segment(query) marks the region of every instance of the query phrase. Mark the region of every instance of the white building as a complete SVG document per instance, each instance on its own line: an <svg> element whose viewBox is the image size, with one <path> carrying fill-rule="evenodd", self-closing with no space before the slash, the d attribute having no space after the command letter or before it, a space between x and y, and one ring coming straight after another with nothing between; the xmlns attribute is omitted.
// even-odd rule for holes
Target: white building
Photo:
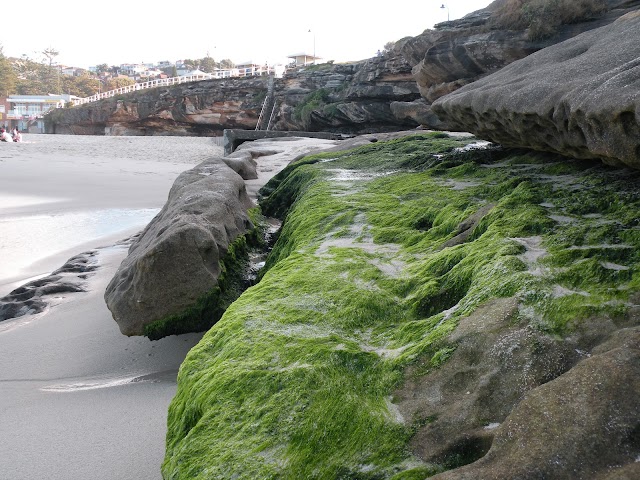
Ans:
<svg viewBox="0 0 640 480"><path fill-rule="evenodd" d="M291 65L297 67L310 65L318 63L316 61L322 58L317 56L302 52L303 53L298 53L292 54L287 56L287 58L292 59Z"/></svg>
<svg viewBox="0 0 640 480"><path fill-rule="evenodd" d="M63 107L73 99L80 98L72 95L11 95L7 97L6 102L9 106L9 109L5 116L10 128L18 127L19 131L27 131L30 133L44 133L44 122L42 118L46 113L53 109Z"/></svg>

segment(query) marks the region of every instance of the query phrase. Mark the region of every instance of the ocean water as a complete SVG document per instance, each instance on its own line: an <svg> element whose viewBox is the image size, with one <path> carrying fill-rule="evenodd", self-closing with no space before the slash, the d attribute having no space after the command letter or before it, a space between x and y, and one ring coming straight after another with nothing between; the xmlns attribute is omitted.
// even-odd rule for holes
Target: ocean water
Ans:
<svg viewBox="0 0 640 480"><path fill-rule="evenodd" d="M25 135L23 144L0 143L0 298L26 281L49 274L74 256L94 249L97 269L84 281L86 292L49 295L46 312L0 321L0 480L67 479L113 480L118 479L159 480L166 432L166 411L175 392L178 367L191 347L197 343L202 334L175 335L153 342L144 337L127 337L121 334L102 297L128 247L119 242L142 230L166 201L171 186L180 173L223 151L210 138Z"/></svg>
<svg viewBox="0 0 640 480"><path fill-rule="evenodd" d="M70 252L74 247L93 243L94 247L107 246L100 243L105 237L116 238L120 233L123 240L129 232L142 230L145 226L158 212L159 208L134 209L116 208L46 214L16 215L3 215L3 208L0 208L0 257L3 261L0 265L0 290L3 285L13 285L34 275L49 273L45 266L36 272L31 267L64 252ZM14 196L0 195L0 205L22 206ZM33 205L48 205L47 200L34 197L20 197L28 200Z"/></svg>
<svg viewBox="0 0 640 480"><path fill-rule="evenodd" d="M181 137L121 137L26 134L23 143L0 144L0 298L27 281L49 273L64 264L68 258L92 249L110 245L142 230L164 204L173 181L180 173L213 156L223 154L213 138Z"/></svg>

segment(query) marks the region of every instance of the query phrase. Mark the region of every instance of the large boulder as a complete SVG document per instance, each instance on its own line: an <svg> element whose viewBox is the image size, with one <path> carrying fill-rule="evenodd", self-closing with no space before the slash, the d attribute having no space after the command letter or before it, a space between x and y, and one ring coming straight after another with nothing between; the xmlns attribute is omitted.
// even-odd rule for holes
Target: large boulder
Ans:
<svg viewBox="0 0 640 480"><path fill-rule="evenodd" d="M636 11L623 16L611 24L588 32L533 54L437 100L432 106L435 113L444 121L458 130L471 132L482 138L505 145L554 152L581 159L599 159L608 164L640 168L640 73L640 12Z"/></svg>
<svg viewBox="0 0 640 480"><path fill-rule="evenodd" d="M175 325L186 310L201 309L194 314L208 316L208 295L219 294L219 279L225 267L222 262L234 240L248 232L253 226L246 211L254 205L247 195L243 179L219 158L212 158L179 175L171 189L166 204L132 244L126 257L106 289L105 300L122 333L126 335L145 335L145 327L173 318L174 325L157 327L155 336L165 335L171 330L176 333L205 326L186 316L183 321L196 322L189 326Z"/></svg>

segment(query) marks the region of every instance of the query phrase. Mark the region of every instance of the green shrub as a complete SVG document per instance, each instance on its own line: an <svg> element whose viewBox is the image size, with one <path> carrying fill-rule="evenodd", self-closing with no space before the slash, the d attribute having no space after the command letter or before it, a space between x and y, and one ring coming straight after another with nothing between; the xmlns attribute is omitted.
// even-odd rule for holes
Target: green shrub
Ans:
<svg viewBox="0 0 640 480"><path fill-rule="evenodd" d="M311 115L314 110L319 110L327 104L329 103L329 94L328 90L321 88L307 95L301 103L294 108L294 118L303 124L303 128L308 129L310 125L310 121Z"/></svg>

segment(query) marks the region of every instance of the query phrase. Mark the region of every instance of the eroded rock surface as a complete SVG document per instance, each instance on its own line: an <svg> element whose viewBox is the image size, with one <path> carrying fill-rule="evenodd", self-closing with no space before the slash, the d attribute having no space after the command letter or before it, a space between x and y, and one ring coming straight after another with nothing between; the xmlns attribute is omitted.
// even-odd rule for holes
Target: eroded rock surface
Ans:
<svg viewBox="0 0 640 480"><path fill-rule="evenodd" d="M471 465L435 476L439 480L462 480L484 478L556 478L560 479L635 478L639 471L637 460L640 443L640 402L637 397L640 390L640 330L636 327L619 331L608 341L594 349L592 354L563 375L527 393L522 400L495 432L495 439L487 455Z"/></svg>
<svg viewBox="0 0 640 480"><path fill-rule="evenodd" d="M449 125L503 145L523 147L560 153L575 158L599 159L608 164L640 168L640 44L640 12L632 12L621 17L610 25L584 33L576 37L533 54L436 101L432 106L437 115Z"/></svg>
<svg viewBox="0 0 640 480"><path fill-rule="evenodd" d="M517 324L518 302L513 297L491 301L463 320L448 339L456 351L442 367L426 373L421 363L408 369L405 384L393 395L405 420L419 427L411 442L412 451L425 461L442 465L453 470L434 477L449 480L489 478L592 478L635 461L639 452L640 410L638 372L640 368L640 330L637 326L640 310L633 308L626 317L615 322L602 317L583 322L568 338L554 338L534 328Z"/></svg>
<svg viewBox="0 0 640 480"><path fill-rule="evenodd" d="M223 128L240 128L253 129L256 125L266 90L267 77L250 77L252 78L211 80L182 84L177 86L152 88L114 97L68 109L60 109L52 113L45 121L47 133L90 135L167 135L212 136L221 135Z"/></svg>
<svg viewBox="0 0 640 480"><path fill-rule="evenodd" d="M222 269L220 261L227 252L230 244L239 236L248 232L252 227L247 211L253 204L247 195L243 179L219 158L212 158L181 174L176 180L169 193L167 203L130 247L128 255L105 290L105 300L122 333L126 335L140 335L144 333L145 326L173 315L179 315L217 286ZM250 170L251 162L245 162L245 166Z"/></svg>

